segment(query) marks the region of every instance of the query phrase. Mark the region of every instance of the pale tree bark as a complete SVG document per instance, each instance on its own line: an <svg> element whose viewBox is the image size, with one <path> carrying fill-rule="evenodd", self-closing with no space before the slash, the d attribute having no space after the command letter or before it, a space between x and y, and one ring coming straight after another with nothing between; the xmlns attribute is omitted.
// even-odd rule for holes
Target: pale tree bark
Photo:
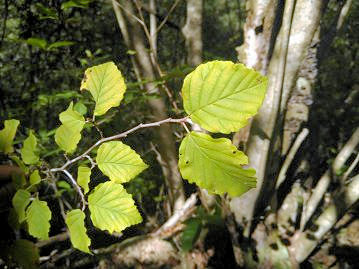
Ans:
<svg viewBox="0 0 359 269"><path fill-rule="evenodd" d="M145 22L139 19L132 1L123 0L119 1L113 0L112 2L115 13L122 35L129 49L136 51L136 53L131 59L138 80L145 80L154 81L158 76L157 70L155 66L157 64L156 59L155 45L156 31L154 31L155 23L153 20L156 18L151 17L151 34L146 41L143 27ZM185 197L182 183L182 179L178 170L175 143L172 130L168 124L159 126L157 135L158 137L157 142L162 161L161 164L163 174L166 179L171 206L173 211L180 209L184 203ZM154 119L157 120L168 118L167 109L165 102L163 98L151 99L148 102L152 110ZM149 82L144 84L144 88L149 94L160 93L159 88L153 83ZM150 53L146 42L150 42Z"/></svg>
<svg viewBox="0 0 359 269"><path fill-rule="evenodd" d="M254 119L248 144L247 153L250 161L250 165L256 169L258 179L257 188L250 191L232 203L237 220L241 223L246 222L250 224L255 213L256 208L260 208L262 204L266 204L274 188L276 175L279 169L275 164L279 160L273 161L274 155L281 147L281 137L280 132L283 126L285 109L289 98L297 77L300 66L307 53L315 32L319 24L322 1L318 0L312 1L299 0L297 1L285 1L283 17L280 31L276 40L269 64L267 74L269 81L266 97L258 114ZM249 236L250 225L246 225L246 236Z"/></svg>
<svg viewBox="0 0 359 269"><path fill-rule="evenodd" d="M202 63L202 51L203 45L202 38L203 4L203 0L187 0L186 13L186 22L183 28L182 27L182 32L185 38L187 53L187 62L190 66L194 67Z"/></svg>

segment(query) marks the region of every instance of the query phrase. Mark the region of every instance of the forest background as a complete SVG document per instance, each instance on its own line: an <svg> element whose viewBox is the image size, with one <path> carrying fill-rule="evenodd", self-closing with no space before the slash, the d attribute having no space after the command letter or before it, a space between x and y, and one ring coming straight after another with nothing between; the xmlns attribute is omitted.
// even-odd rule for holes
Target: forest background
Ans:
<svg viewBox="0 0 359 269"><path fill-rule="evenodd" d="M88 255L72 249L56 197L41 190L54 212L49 241L36 241L23 230L6 223L15 191L7 175L1 177L1 212L4 228L1 241L2 250L20 238L29 240L31 247L19 255L2 256L2 263L22 265L26 268L80 267L191 268L294 268L299 266L313 268L352 268L358 263L359 227L357 201L359 197L359 72L358 68L359 28L359 2L349 0L237 0L141 0L128 1L82 0L62 1L4 0L0 3L1 24L0 33L0 121L16 118L21 122L14 145L18 151L30 128L36 131L42 157L55 166L64 162L65 158L54 142L54 132L59 125L58 114L65 110L71 100L87 105L93 104L89 96L78 91L85 68L113 60L126 79L127 90L120 107L111 109L98 123L104 135L109 136L139 124L183 115L181 88L184 77L201 63L213 60L227 60L243 63L269 77L268 90L262 108L246 128L226 136L248 155L251 167L257 169L258 187L238 198L231 199L225 195L213 196L182 179L177 167L179 141L185 134L183 130L164 125L156 129L145 129L125 139L126 143L136 150L150 167L126 185L127 191L132 194L144 220L141 224L128 228L122 234L110 235L93 228L88 229L94 255ZM76 204L76 194L63 176L58 185L64 203ZM79 152L100 138L85 131ZM100 182L102 175L95 169L90 177L93 184ZM183 213L170 228L165 225L179 210ZM2 154L0 160L3 165L17 165Z"/></svg>

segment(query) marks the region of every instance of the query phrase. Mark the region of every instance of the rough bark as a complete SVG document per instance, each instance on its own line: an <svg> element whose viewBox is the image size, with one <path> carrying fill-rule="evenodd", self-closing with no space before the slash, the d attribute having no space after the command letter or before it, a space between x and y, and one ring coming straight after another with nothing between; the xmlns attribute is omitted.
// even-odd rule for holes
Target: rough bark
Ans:
<svg viewBox="0 0 359 269"><path fill-rule="evenodd" d="M351 183L346 186L344 186L342 190L335 195L329 204L315 221L313 227L316 227L313 229L309 229L304 232L298 232L293 238L292 243L289 249L291 250L292 254L298 262L303 262L311 253L319 243L323 237L335 224L355 202L357 202L359 198L359 175L352 178Z"/></svg>
<svg viewBox="0 0 359 269"><path fill-rule="evenodd" d="M273 161L275 153L280 147L280 131L283 127L284 115L286 106L297 77L298 71L311 43L314 34L319 24L322 1L318 0L312 1L299 0L297 1L286 1L280 31L275 43L273 53L270 60L267 74L269 81L266 97L258 114L254 119L251 130L251 135L249 140L247 152L250 161L250 165L256 169L258 179L257 188L250 191L241 197L236 202L237 206L233 209L236 214L237 220L243 223L243 218L251 223L255 208L259 208L266 203L274 187L274 179L280 168L274 165L279 161ZM247 235L249 235L249 228L247 228Z"/></svg>
<svg viewBox="0 0 359 269"><path fill-rule="evenodd" d="M144 32L140 23L136 18L136 13L133 4L129 1L119 1L120 7L117 1L113 0L113 5L117 20L124 39L129 49L136 51L136 54L132 57L132 61L138 81L146 79L153 82L158 76L153 61L155 52L151 54L148 50ZM182 179L178 170L177 163L177 157L174 138L170 126L168 124L159 126L158 133L158 139L157 141L163 162L161 163L162 171L167 182L169 196L172 207L174 211L182 207L185 197L182 183ZM159 120L164 119L168 117L165 101L161 98L148 100L153 113L154 119ZM154 84L149 82L143 85L148 94L159 93L159 88ZM156 36L152 35L152 39Z"/></svg>

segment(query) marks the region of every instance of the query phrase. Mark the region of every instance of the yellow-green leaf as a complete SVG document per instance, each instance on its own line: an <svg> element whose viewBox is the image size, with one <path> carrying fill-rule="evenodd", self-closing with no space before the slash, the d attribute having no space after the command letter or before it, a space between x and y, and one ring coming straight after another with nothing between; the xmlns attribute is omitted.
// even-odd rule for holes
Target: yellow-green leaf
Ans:
<svg viewBox="0 0 359 269"><path fill-rule="evenodd" d="M69 230L71 243L72 243L73 247L87 253L90 253L89 247L91 243L90 239L87 234L86 231L87 231L84 223L85 215L80 209L76 209L67 213L65 222Z"/></svg>
<svg viewBox="0 0 359 269"><path fill-rule="evenodd" d="M237 131L247 124L248 119L256 114L263 101L266 92L267 84L267 78L252 69L247 68L242 64L237 64L227 61L212 61L198 66L193 72L186 76L182 89L184 108L192 120L208 131L213 132L229 133Z"/></svg>
<svg viewBox="0 0 359 269"><path fill-rule="evenodd" d="M35 185L39 183L41 180L41 178L39 174L39 172L37 169L33 171L30 176L30 183L31 185Z"/></svg>
<svg viewBox="0 0 359 269"><path fill-rule="evenodd" d="M39 160L39 157L37 147L37 140L35 136L32 131L30 131L29 136L24 140L23 147L20 152L21 152L21 157L23 160L25 164L37 164Z"/></svg>
<svg viewBox="0 0 359 269"><path fill-rule="evenodd" d="M4 152L6 154L13 152L13 148L12 145L17 129L18 126L20 122L17 120L14 119L10 120L5 120L4 124L4 128L1 130L0 131L0 152Z"/></svg>
<svg viewBox="0 0 359 269"><path fill-rule="evenodd" d="M117 184L111 181L102 183L97 186L88 197L88 202L91 215L91 220L96 227L102 230L106 230L111 233L115 232L119 232L132 225L142 222L142 218L135 205L131 195L127 193L121 184Z"/></svg>
<svg viewBox="0 0 359 269"><path fill-rule="evenodd" d="M95 116L99 116L105 114L110 108L119 106L124 94L126 87L123 77L121 73L113 62L109 62L89 68L85 71L85 75L80 88L82 90L86 89L91 93L96 103L94 114Z"/></svg>
<svg viewBox="0 0 359 269"><path fill-rule="evenodd" d="M67 110L61 113L60 113L59 117L62 124L55 132L55 140L61 149L68 153L72 153L76 148L81 138L81 132L85 124L85 120L83 116L79 113L73 109L73 103L71 102Z"/></svg>
<svg viewBox="0 0 359 269"><path fill-rule="evenodd" d="M23 222L25 219L25 210L29 203L30 203L30 199L31 195L28 191L21 189L19 189L15 194L13 198L12 199L12 203L15 210L17 214L19 223Z"/></svg>
<svg viewBox="0 0 359 269"><path fill-rule="evenodd" d="M97 154L96 161L100 170L106 175L114 182L119 183L127 182L132 179L148 167L142 160L138 154L128 146L119 141L112 141L102 144L99 148Z"/></svg>
<svg viewBox="0 0 359 269"><path fill-rule="evenodd" d="M28 224L28 228L29 234L39 239L44 239L42 240L48 239L49 229L50 231L50 226L51 212L45 201L40 201L37 197L28 207L26 211L26 220Z"/></svg>
<svg viewBox="0 0 359 269"><path fill-rule="evenodd" d="M217 194L222 194L226 192L232 197L239 196L252 188L256 186L255 169L245 169L241 166L248 164L248 160L247 156L233 145L229 139L223 138L215 139L207 134L195 132L190 132L183 140L180 146L179 153L179 168L183 178L192 183L196 183L200 187Z"/></svg>
<svg viewBox="0 0 359 269"><path fill-rule="evenodd" d="M91 171L91 170L89 167L85 166L79 166L78 169L77 181L79 185L83 188L85 194L89 191L89 187L88 185L90 181Z"/></svg>

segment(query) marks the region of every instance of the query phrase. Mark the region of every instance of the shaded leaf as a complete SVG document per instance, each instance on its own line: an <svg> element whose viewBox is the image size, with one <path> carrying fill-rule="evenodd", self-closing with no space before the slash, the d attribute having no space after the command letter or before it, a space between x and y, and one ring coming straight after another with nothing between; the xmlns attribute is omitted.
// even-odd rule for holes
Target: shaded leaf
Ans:
<svg viewBox="0 0 359 269"><path fill-rule="evenodd" d="M62 47L71 46L75 44L75 42L69 41L56 41L58 42L51 43L47 48L48 50L52 50L53 49Z"/></svg>
<svg viewBox="0 0 359 269"><path fill-rule="evenodd" d="M110 141L112 142L103 143L99 148L97 154L96 161L100 170L112 180L118 183L127 182L132 179L141 172L149 166L144 163L139 155L133 150L128 146L119 141Z"/></svg>
<svg viewBox="0 0 359 269"><path fill-rule="evenodd" d="M239 196L252 188L256 186L255 169L243 169L242 166L248 164L248 160L247 156L233 145L229 139L223 138L215 139L205 133L190 132L183 140L180 146L179 153L179 168L183 178L192 183L196 183L200 187L217 194L222 194L226 192L232 197Z"/></svg>
<svg viewBox="0 0 359 269"><path fill-rule="evenodd" d="M40 201L37 197L28 207L26 211L26 220L28 224L28 228L29 234L39 239L44 239L42 240L48 239L49 229L50 231L50 226L51 212L45 201Z"/></svg>
<svg viewBox="0 0 359 269"><path fill-rule="evenodd" d="M108 182L102 183L97 186L88 197L88 202L91 215L91 220L96 227L102 230L107 230L111 233L115 232L119 232L132 225L142 222L142 218L135 205L131 195L127 193L121 184L117 184L109 180Z"/></svg>
<svg viewBox="0 0 359 269"><path fill-rule="evenodd" d="M15 194L12 199L12 204L17 214L19 223L23 222L25 219L26 218L25 211L26 208L30 202L30 199L31 195L28 191L21 189L19 189Z"/></svg>
<svg viewBox="0 0 359 269"><path fill-rule="evenodd" d="M4 124L4 128L0 131L0 152L4 152L6 154L13 152L13 148L12 145L17 129L18 126L20 122L18 120L12 119L10 120L5 120Z"/></svg>
<svg viewBox="0 0 359 269"><path fill-rule="evenodd" d="M96 103L94 114L95 116L99 116L105 114L110 108L119 106L120 102L123 98L124 93L126 89L125 83L121 73L113 62L109 62L89 68L85 71L85 75L83 80L81 84L81 90L89 90Z"/></svg>
<svg viewBox="0 0 359 269"><path fill-rule="evenodd" d="M81 132L85 124L85 120L83 116L79 113L73 109L73 103L71 102L67 110L61 113L60 113L59 117L62 124L55 132L55 140L61 149L68 153L72 153L76 148L81 138Z"/></svg>
<svg viewBox="0 0 359 269"><path fill-rule="evenodd" d="M20 240L16 240L14 244L10 247L10 249L9 253L12 258L21 268L28 269L34 269L39 267L39 250L36 246L35 244L30 241L22 239L18 239Z"/></svg>
<svg viewBox="0 0 359 269"><path fill-rule="evenodd" d="M77 102L74 106L74 110L78 112L79 113L84 116L86 113L87 115L87 107L81 102Z"/></svg>
<svg viewBox="0 0 359 269"><path fill-rule="evenodd" d="M91 170L89 167L85 166L79 166L78 168L77 181L79 185L83 188L85 194L89 191L89 187L88 185L90 181L91 171Z"/></svg>
<svg viewBox="0 0 359 269"><path fill-rule="evenodd" d="M213 132L229 133L237 131L247 124L248 119L256 114L263 101L266 92L267 84L267 78L252 69L247 68L242 64L237 64L227 61L214 61L200 65L185 78L182 90L184 108L192 120L208 131Z"/></svg>
<svg viewBox="0 0 359 269"><path fill-rule="evenodd" d="M73 247L87 253L90 253L89 247L91 243L90 239L87 234L86 231L87 231L84 223L85 215L80 209L76 209L67 213L65 222L69 230L71 243L72 243Z"/></svg>
<svg viewBox="0 0 359 269"><path fill-rule="evenodd" d="M200 234L201 229L202 227L202 223L200 219L198 218L192 218L188 220L185 222L186 226L181 236L181 246L182 250L186 252L190 251L197 240Z"/></svg>
<svg viewBox="0 0 359 269"><path fill-rule="evenodd" d="M20 152L21 152L21 157L25 164L37 164L39 160L39 158L37 146L37 140L35 136L32 131L30 131L29 136L24 140L23 147Z"/></svg>

